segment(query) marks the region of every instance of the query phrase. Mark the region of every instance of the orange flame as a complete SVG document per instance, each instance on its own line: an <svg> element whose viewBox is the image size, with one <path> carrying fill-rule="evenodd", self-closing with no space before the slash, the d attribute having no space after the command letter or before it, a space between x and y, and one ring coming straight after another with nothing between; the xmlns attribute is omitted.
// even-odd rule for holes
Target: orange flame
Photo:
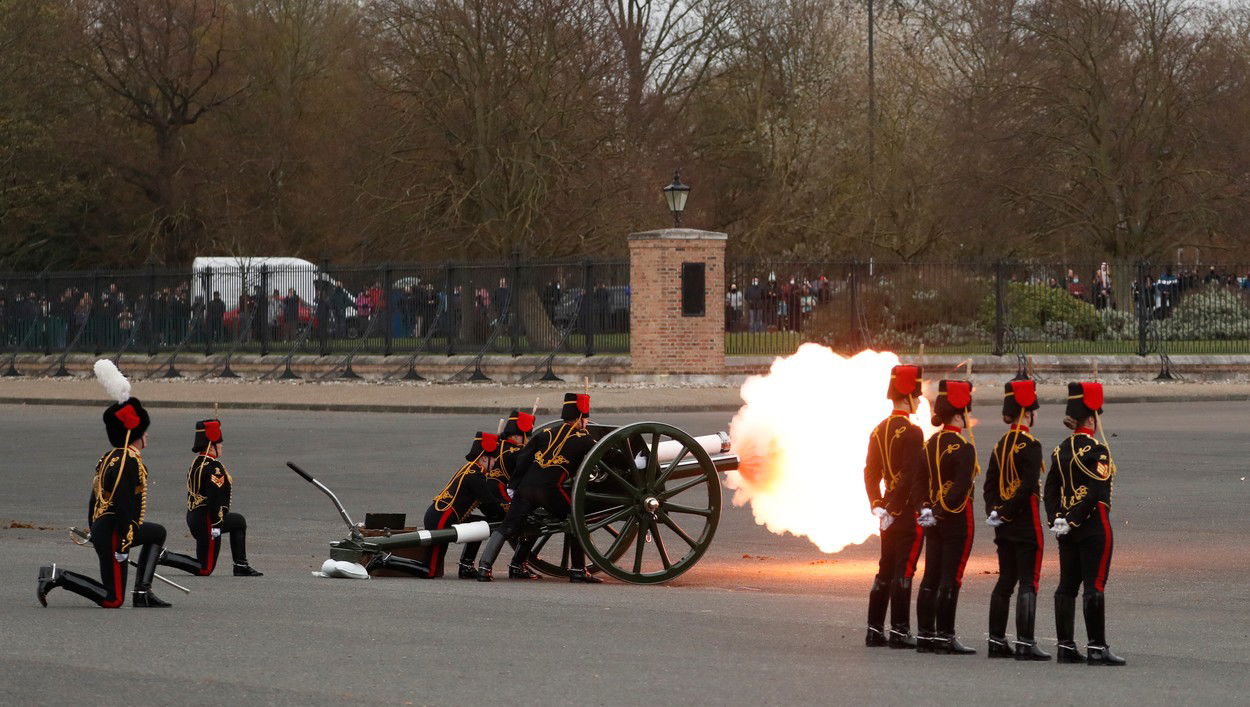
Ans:
<svg viewBox="0 0 1250 707"><path fill-rule="evenodd" d="M823 553L834 553L879 533L878 522L870 511L862 477L870 431L893 409L886 395L891 367L900 363L896 353L866 350L847 359L818 344L806 343L792 356L775 359L767 375L750 377L740 389L744 404L730 423L730 437L741 464L737 471L728 473L727 485L735 490L733 502L737 507L750 502L755 521L774 533L808 537ZM931 435L929 402L922 397L911 420Z"/></svg>

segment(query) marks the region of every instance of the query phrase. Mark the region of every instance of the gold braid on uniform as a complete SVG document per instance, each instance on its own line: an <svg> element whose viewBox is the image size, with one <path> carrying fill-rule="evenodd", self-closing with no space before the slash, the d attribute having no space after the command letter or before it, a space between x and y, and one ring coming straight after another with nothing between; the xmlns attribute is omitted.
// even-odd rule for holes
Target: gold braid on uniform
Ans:
<svg viewBox="0 0 1250 707"><path fill-rule="evenodd" d="M1011 439L1009 444L996 446L994 453L999 469L999 476L998 480L1000 500L1005 501L1012 499L1021 485L1020 475L1016 463L1016 451L1023 448L1018 442L1021 433L1020 429L1025 411L1022 409L1016 421Z"/></svg>
<svg viewBox="0 0 1250 707"><path fill-rule="evenodd" d="M437 512L444 512L453 504L455 499L459 493L464 480L468 473L472 471L481 455L480 453L478 457L462 466L453 476L449 482L441 492L437 495L433 501L433 506Z"/></svg>
<svg viewBox="0 0 1250 707"><path fill-rule="evenodd" d="M582 435L570 424L565 424L559 433L553 436L552 440L546 449L541 452L535 454L534 459L540 468L549 468L569 463L568 459L562 456L562 449L571 437Z"/></svg>
<svg viewBox="0 0 1250 707"><path fill-rule="evenodd" d="M201 454L199 463L189 475L188 480L188 511L193 510L203 504L207 499L197 492L202 484L202 476L203 470L208 458L206 455Z"/></svg>
<svg viewBox="0 0 1250 707"><path fill-rule="evenodd" d="M930 491L930 504L936 502L944 511L950 514L957 514L962 512L967 506L972 495L966 496L957 508L950 507L945 500L946 493L953 484L952 481L942 481L940 462L942 456L961 447L957 444L946 445L945 451L940 443L942 435L948 431L939 431L935 449L933 470L937 478L937 499L933 498L932 487ZM974 483L980 472L979 462L974 462L974 472L969 484ZM963 441L962 436L953 432Z"/></svg>
<svg viewBox="0 0 1250 707"><path fill-rule="evenodd" d="M875 430L873 437L878 445L883 463L884 476L887 480L887 487L892 488L897 481L897 475L893 473L890 451L892 444L904 434L907 430L907 425L896 427L892 440L884 441L880 438L884 435L877 434ZM887 423L886 429L889 428Z"/></svg>

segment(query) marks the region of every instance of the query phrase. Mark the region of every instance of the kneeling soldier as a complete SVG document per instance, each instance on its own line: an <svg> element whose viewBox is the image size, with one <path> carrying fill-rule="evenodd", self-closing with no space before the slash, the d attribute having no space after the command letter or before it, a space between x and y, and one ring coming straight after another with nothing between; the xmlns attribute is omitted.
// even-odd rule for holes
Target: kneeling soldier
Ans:
<svg viewBox="0 0 1250 707"><path fill-rule="evenodd" d="M1088 664L1124 666L1123 659L1111 653L1106 643L1104 593L1113 547L1112 529L1109 517L1115 468L1109 449L1093 437L1101 424L1100 414L1103 402L1103 391L1101 383L1069 383L1065 423L1074 433L1053 451L1045 488L1045 505L1052 531L1058 539L1060 559L1060 576L1055 595L1055 613L1058 642L1057 661L1061 663L1085 662L1074 642L1075 599L1079 588L1084 584L1084 615L1087 632Z"/></svg>
<svg viewBox="0 0 1250 707"><path fill-rule="evenodd" d="M971 406L972 384L966 381L940 380L932 423L943 427L926 441L924 453L926 473L919 474L912 495L920 513L918 523L925 528L925 569L917 601L918 628L917 649L922 652L973 654L975 650L960 643L955 635L956 610L963 574L973 541L973 485L979 469L974 445L962 436Z"/></svg>
<svg viewBox="0 0 1250 707"><path fill-rule="evenodd" d="M148 473L140 453L146 446L150 417L138 399L130 396L130 384L111 361L101 359L95 365L96 376L116 403L107 408L103 416L106 433L112 447L97 463L89 502L90 540L99 558L101 582L84 575L59 569L55 564L41 567L37 584L37 598L43 606L47 606L46 596L54 588L60 587L87 598L105 608L117 608L123 604L130 550L135 546L141 547L132 602L135 607L158 608L171 606L150 591L156 565L166 536L163 526L145 521Z"/></svg>
<svg viewBox="0 0 1250 707"><path fill-rule="evenodd" d="M504 483L500 478L490 476L495 469L499 447L498 435L478 431L465 458L467 463L460 468L433 501L425 513L423 526L426 530L445 529L454 524L472 521L471 515L479 506L488 521L501 521L505 514L504 506L509 502ZM390 553L379 553L369 563L366 569L370 571L380 568L392 569L423 578L435 578L443 576L447 542L421 547L420 559L397 557ZM460 576L466 578L462 569Z"/></svg>
<svg viewBox="0 0 1250 707"><path fill-rule="evenodd" d="M263 576L249 565L246 554L246 520L241 514L230 511L232 496L232 478L220 458L222 451L223 436L219 419L197 421L192 451L197 454L188 471L187 488L188 493L186 523L196 542L196 557L165 551L159 563L199 576L208 576L213 573L220 549L220 535L229 534L234 576Z"/></svg>
<svg viewBox="0 0 1250 707"><path fill-rule="evenodd" d="M1049 660L1050 656L1039 649L1034 638L1036 604L1042 557L1042 529L1039 510L1040 477L1042 470L1042 444L1029 433L1039 406L1034 380L1017 380L1005 384L1002 417L1011 428L999 441L992 453L984 485L984 497L988 514L987 523L994 528L999 570L999 577L990 598L988 653L990 658L1014 657L1018 660ZM1016 638L1014 651L1005 638L1011 596L1018 583L1019 588L1016 603Z"/></svg>
<svg viewBox="0 0 1250 707"><path fill-rule="evenodd" d="M485 474L489 481L503 486L501 497L505 499L505 506L510 503L511 495L507 489L515 471L518 454L527 442L535 421L534 415L513 408L509 415L500 434L498 462ZM519 543L514 559L509 568L509 579L540 579L541 575L530 569L527 563L534 539L526 539ZM477 573L474 561L480 548L480 541L464 544L457 575L462 579L476 579ZM499 512L497 517L483 509L488 521L494 522L503 520L504 512Z"/></svg>

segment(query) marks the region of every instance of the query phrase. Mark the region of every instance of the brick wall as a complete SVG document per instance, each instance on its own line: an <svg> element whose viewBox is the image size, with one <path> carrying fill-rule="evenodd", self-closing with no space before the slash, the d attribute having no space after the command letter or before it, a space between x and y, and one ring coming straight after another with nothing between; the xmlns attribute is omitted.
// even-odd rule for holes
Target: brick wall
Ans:
<svg viewBox="0 0 1250 707"><path fill-rule="evenodd" d="M687 229L666 229L629 235L631 311L631 372L639 374L722 374L725 369L724 337L725 253L727 238L726 234ZM697 317L682 315L681 282L682 264L700 261L705 264L705 315Z"/></svg>

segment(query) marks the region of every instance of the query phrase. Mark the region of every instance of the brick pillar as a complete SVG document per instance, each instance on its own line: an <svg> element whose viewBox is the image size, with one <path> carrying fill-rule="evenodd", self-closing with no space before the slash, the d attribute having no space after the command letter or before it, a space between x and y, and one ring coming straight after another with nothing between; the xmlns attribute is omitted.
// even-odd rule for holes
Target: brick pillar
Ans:
<svg viewBox="0 0 1250 707"><path fill-rule="evenodd" d="M727 234L678 228L635 233L629 236L630 266L630 336L631 372L638 374L712 375L723 374L725 369L724 326L725 271L724 264ZM701 303L693 290L688 293L686 304L695 309L702 305L702 314L683 310L683 269L690 278L698 278L698 264L702 264L704 283Z"/></svg>

